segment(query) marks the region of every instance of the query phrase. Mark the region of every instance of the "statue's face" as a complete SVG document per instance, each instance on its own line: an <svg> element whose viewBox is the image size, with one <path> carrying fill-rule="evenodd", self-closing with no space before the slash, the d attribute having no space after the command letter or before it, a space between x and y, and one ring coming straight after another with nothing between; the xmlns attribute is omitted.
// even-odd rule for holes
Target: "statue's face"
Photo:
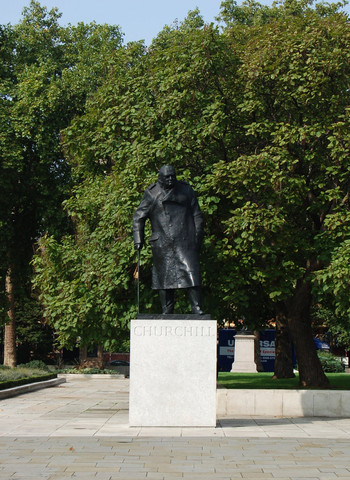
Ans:
<svg viewBox="0 0 350 480"><path fill-rule="evenodd" d="M176 176L174 168L170 166L165 166L160 169L159 176L159 180L161 181L162 185L165 189L170 189L174 187L176 182Z"/></svg>

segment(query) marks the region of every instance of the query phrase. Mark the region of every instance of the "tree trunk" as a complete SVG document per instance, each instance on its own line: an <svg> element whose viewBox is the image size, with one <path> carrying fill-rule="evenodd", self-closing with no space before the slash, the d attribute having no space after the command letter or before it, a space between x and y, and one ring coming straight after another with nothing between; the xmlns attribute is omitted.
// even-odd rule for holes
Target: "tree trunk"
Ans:
<svg viewBox="0 0 350 480"><path fill-rule="evenodd" d="M254 333L255 338L254 339L254 359L257 369L258 372L264 372L264 369L261 360L260 341L260 332L257 330L255 330Z"/></svg>
<svg viewBox="0 0 350 480"><path fill-rule="evenodd" d="M319 359L313 339L313 334L311 326L310 312L311 298L311 286L303 280L297 281L296 291L293 297L288 300L285 304L289 330L291 334L292 340L295 347L297 357L299 374L299 384L303 387L314 387L329 388L330 384L328 379L324 373Z"/></svg>
<svg viewBox="0 0 350 480"><path fill-rule="evenodd" d="M17 362L16 349L16 334L15 303L14 292L13 275L13 271L10 267L6 276L6 292L9 304L9 309L7 313L9 320L5 325L4 338L4 365L11 367L16 367Z"/></svg>
<svg viewBox="0 0 350 480"><path fill-rule="evenodd" d="M81 346L79 349L79 363L81 364L87 361L88 350L87 346Z"/></svg>
<svg viewBox="0 0 350 480"><path fill-rule="evenodd" d="M98 367L101 369L105 368L104 367L103 348L103 346L99 345L98 344L97 351Z"/></svg>
<svg viewBox="0 0 350 480"><path fill-rule="evenodd" d="M286 317L284 312L280 311L276 317L276 324L275 347L275 360L274 379L292 378L296 376L293 371L293 361L292 344L289 331L288 324Z"/></svg>

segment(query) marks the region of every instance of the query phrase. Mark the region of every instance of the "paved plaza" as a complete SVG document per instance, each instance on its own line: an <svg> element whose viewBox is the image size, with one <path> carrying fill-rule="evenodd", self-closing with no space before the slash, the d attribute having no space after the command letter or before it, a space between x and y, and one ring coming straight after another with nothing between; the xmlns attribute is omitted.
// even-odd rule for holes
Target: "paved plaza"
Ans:
<svg viewBox="0 0 350 480"><path fill-rule="evenodd" d="M125 379L70 380L66 384L0 401L0 480L38 479L57 480L71 478L106 480L160 479L215 480L244 479L325 479L350 479L350 419L300 418L259 418L255 417L219 418L217 428L129 428L128 423L128 403L129 381Z"/></svg>

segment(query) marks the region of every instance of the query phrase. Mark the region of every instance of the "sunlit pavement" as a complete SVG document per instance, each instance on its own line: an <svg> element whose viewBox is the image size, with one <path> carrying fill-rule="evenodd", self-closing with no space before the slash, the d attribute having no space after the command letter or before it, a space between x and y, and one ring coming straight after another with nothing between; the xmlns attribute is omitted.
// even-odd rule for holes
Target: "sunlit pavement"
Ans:
<svg viewBox="0 0 350 480"><path fill-rule="evenodd" d="M129 381L125 379L102 379L98 380L71 380L57 387L49 388L0 401L0 479L58 479L75 478L108 480L119 479L202 479L270 478L279 480L290 479L350 479L350 419L298 418L259 418L255 417L219 418L216 428L139 428L128 426L128 403Z"/></svg>

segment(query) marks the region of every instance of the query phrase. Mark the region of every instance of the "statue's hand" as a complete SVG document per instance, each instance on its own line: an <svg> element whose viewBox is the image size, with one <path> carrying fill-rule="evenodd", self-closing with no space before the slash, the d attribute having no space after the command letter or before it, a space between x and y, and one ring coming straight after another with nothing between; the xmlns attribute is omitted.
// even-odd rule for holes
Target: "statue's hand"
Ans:
<svg viewBox="0 0 350 480"><path fill-rule="evenodd" d="M134 246L135 250L139 250L138 251L142 249L143 245L142 243L135 243Z"/></svg>

